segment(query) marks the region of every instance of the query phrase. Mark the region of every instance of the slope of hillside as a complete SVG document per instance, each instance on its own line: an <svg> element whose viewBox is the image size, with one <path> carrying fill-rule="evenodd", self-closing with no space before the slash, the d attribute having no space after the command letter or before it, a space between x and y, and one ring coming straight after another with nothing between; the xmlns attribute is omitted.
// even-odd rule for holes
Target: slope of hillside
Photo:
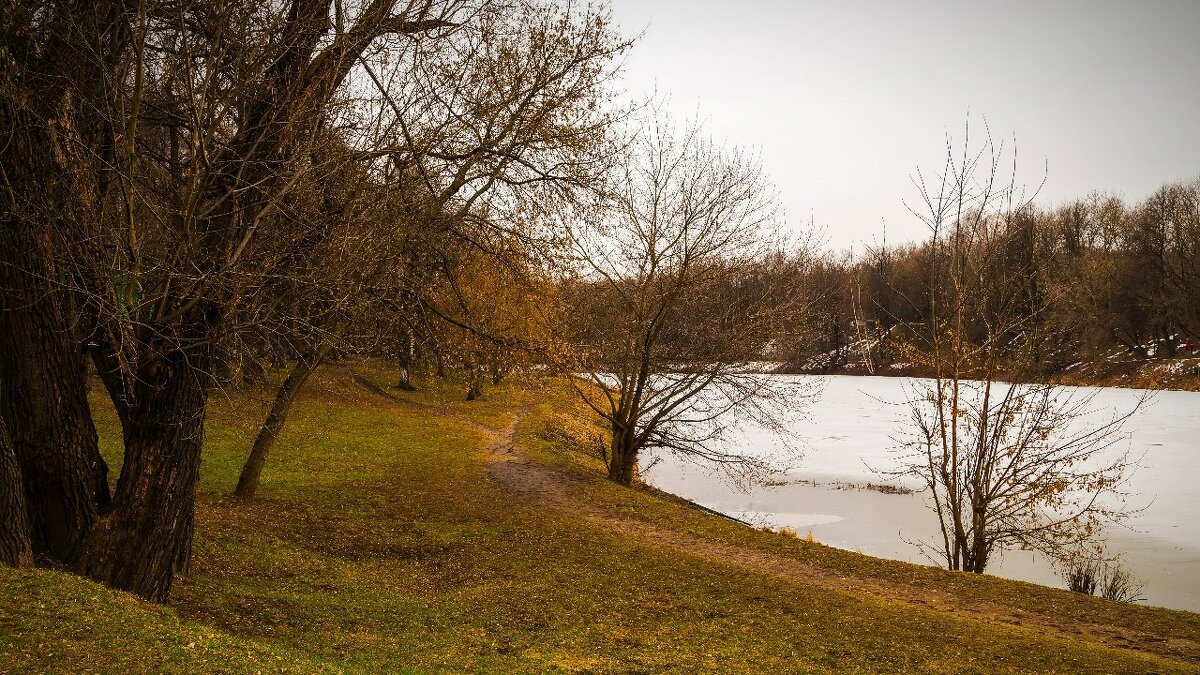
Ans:
<svg viewBox="0 0 1200 675"><path fill-rule="evenodd" d="M265 405L263 392L216 398L204 458L194 570L176 588L171 608L154 607L58 571L0 570L0 671L186 672L696 672L1200 672L1200 615L1119 604L1022 583L963 575L868 557L742 526L647 489L623 489L602 480L595 453L597 429L575 418L572 395L552 382L535 392L510 387L491 391L483 402L463 403L457 388L439 387L401 396L386 388L394 373L360 367L358 377L335 369L321 372L302 395L264 474L259 498L246 504L228 497ZM98 420L110 461L117 463L117 422L106 411Z"/></svg>

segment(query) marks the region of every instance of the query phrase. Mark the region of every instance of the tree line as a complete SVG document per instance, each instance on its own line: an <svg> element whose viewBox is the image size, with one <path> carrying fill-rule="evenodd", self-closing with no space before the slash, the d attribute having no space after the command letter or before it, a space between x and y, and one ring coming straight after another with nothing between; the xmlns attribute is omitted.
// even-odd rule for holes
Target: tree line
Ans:
<svg viewBox="0 0 1200 675"><path fill-rule="evenodd" d="M1010 354L1009 370L1033 377L1052 376L1077 363L1113 356L1136 359L1169 358L1199 354L1200 326L1200 180L1165 185L1140 202L1131 203L1119 197L1098 193L1049 209L1028 202L1000 217L993 213L979 214L979 232L959 254L965 259L988 261L974 287L978 302L1021 315L1004 338L1025 347ZM873 371L896 364L916 368L922 360L909 352L929 347L935 312L933 298L948 291L952 276L929 274L938 264L933 241L894 245L882 243L855 254L830 255L807 271L802 283L819 289L816 325L795 329L810 334L811 340L798 342L805 350L790 357L790 368L834 372L854 361ZM983 340L988 328L982 318L969 327L973 340ZM943 241L954 234L942 232Z"/></svg>

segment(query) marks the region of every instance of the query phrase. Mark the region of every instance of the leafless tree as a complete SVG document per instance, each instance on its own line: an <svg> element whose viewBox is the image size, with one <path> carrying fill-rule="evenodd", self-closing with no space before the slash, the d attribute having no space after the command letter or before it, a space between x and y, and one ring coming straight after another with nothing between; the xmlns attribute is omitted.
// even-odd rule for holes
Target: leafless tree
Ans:
<svg viewBox="0 0 1200 675"><path fill-rule="evenodd" d="M649 121L627 150L624 164L613 173L610 191L584 214L572 242L581 275L567 285L568 320L579 349L573 380L583 400L610 425L612 437L606 456L609 478L626 485L635 479L640 452L651 447L717 463L744 475L768 469L767 463L720 445L726 431L740 421L752 420L782 431L788 412L803 399L780 381L753 371L753 361L759 360L786 313L794 309L795 290L782 283L783 275L752 274L778 259L774 229L779 215L772 189L755 158L711 142L697 125L679 128L660 115Z"/></svg>
<svg viewBox="0 0 1200 675"><path fill-rule="evenodd" d="M913 346L913 356L929 368L933 377L912 384L910 428L899 473L916 479L924 486L939 524L941 541L929 546L949 569L984 573L995 552L1011 546L1038 550L1054 558L1101 533L1102 526L1122 520L1129 515L1120 488L1135 462L1118 446L1124 439L1120 425L1134 412L1105 416L1093 406L1094 393L1032 381L1018 376L1013 383L999 381L1000 374L1014 375L1013 364L1029 363L1023 352L1034 348L1030 334L1044 306L1030 298L1023 274L994 275L997 259L1022 231L1018 226L1029 199L1016 187L1015 174L1005 183L1002 163L1008 155L988 138L978 150L971 145L970 124L960 149L948 138L946 162L940 174L928 180L919 170L915 179L921 203L914 211L929 227L929 324Z"/></svg>
<svg viewBox="0 0 1200 675"><path fill-rule="evenodd" d="M299 388L349 326L379 325L378 317L405 311L420 312L431 295L427 286L434 280L448 281L461 267L449 262L457 250L517 259L521 255L536 256L549 235L533 230L524 214L540 201L565 199L604 167L610 129L620 107L608 106L616 57L630 45L613 31L604 6L577 7L522 1L479 4L440 39L415 39L411 49L387 48L358 56L357 81L351 82L352 104L338 108L334 119L352 131L342 134L356 167L343 167L340 182L360 181L339 191L340 195L369 188L370 199L386 207L355 209L336 205L345 197L331 196L334 207L319 210L318 222L348 222L347 236L328 238L340 245L324 258L305 251L313 276L296 285L294 270L282 278L290 297L307 290L325 305L325 310L296 313L303 319L290 328L289 339L308 345L296 350L296 366L281 385L244 468L236 492L240 497L252 497L267 456ZM403 334L411 351L419 322L401 314L399 322L382 323ZM479 345L468 349L462 360L474 376L488 367ZM347 282L336 303L325 297L339 270ZM355 333L357 341L390 339L396 335ZM346 242L354 242L354 256L345 256ZM498 303L501 312L517 308Z"/></svg>
<svg viewBox="0 0 1200 675"><path fill-rule="evenodd" d="M1064 555L1059 563L1063 580L1069 590L1088 595L1094 595L1098 592L1101 597L1119 602L1137 602L1141 597L1144 587L1122 562L1119 557L1105 558L1103 545L1096 545L1089 550L1082 548Z"/></svg>
<svg viewBox="0 0 1200 675"><path fill-rule="evenodd" d="M175 570L186 569L191 553L194 499L206 408L223 340L243 319L272 308L272 280L292 273L297 257L328 242L329 233L317 219L302 217L309 188L344 168L348 153L322 153L355 137L354 129L338 125L339 112L354 105L353 88L364 61L413 49L416 42L440 39L459 30L483 5L469 0L366 0L349 3L321 0L285 2L9 3L3 11L6 59L3 116L25 131L17 143L5 145L4 297L5 383L15 394L1 397L26 480L30 521L36 523L35 547L101 581L160 602L168 595ZM125 448L121 477L111 501L88 410L83 353L91 353L119 415Z"/></svg>

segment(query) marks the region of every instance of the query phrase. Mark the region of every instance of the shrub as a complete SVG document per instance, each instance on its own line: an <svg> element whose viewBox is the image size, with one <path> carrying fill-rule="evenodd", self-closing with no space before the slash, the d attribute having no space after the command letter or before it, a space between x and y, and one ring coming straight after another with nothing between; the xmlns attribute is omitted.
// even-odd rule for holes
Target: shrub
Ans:
<svg viewBox="0 0 1200 675"><path fill-rule="evenodd" d="M1115 561L1112 565L1105 565L1099 585L1101 596L1107 599L1122 602L1135 602L1142 599L1141 594L1144 590L1144 586L1129 570Z"/></svg>
<svg viewBox="0 0 1200 675"><path fill-rule="evenodd" d="M1093 557L1077 555L1067 560L1062 571L1062 576L1068 589L1074 592L1093 595L1097 587L1101 573L1099 560Z"/></svg>
<svg viewBox="0 0 1200 675"><path fill-rule="evenodd" d="M1135 602L1142 599L1141 594L1144 588L1135 575L1116 559L1106 561L1098 554L1075 553L1062 561L1062 577L1068 589L1072 591L1089 595L1099 595L1104 598L1120 602Z"/></svg>

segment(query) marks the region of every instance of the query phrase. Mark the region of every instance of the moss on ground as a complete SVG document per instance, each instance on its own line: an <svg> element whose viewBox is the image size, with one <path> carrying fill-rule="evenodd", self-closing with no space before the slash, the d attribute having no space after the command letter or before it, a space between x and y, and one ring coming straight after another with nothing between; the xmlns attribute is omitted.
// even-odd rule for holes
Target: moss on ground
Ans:
<svg viewBox="0 0 1200 675"><path fill-rule="evenodd" d="M798 557L848 576L885 579L1034 611L1054 610L1087 621L1194 639L1200 625L1195 614L1120 605L1014 582L973 578L858 555L742 527L645 491L618 488L602 480L587 443L588 427L561 415L576 406L567 389L550 383L534 393L515 387L494 388L483 401L464 403L458 386L438 386L389 398L355 385L346 372L321 370L302 394L264 473L258 498L246 504L228 497L264 410L267 391L215 396L203 460L194 569L177 584L170 608L155 607L62 572L0 569L0 671L373 672L1169 672L1195 670L1195 663L1044 634L1030 627L1000 625L864 594L831 589L669 550L512 493L487 477L484 428L503 429L518 406L530 409L518 435L531 455L580 477L569 488L580 499L719 541ZM118 463L119 425L96 397L106 456ZM361 367L359 373L382 386L395 376L382 368Z"/></svg>

